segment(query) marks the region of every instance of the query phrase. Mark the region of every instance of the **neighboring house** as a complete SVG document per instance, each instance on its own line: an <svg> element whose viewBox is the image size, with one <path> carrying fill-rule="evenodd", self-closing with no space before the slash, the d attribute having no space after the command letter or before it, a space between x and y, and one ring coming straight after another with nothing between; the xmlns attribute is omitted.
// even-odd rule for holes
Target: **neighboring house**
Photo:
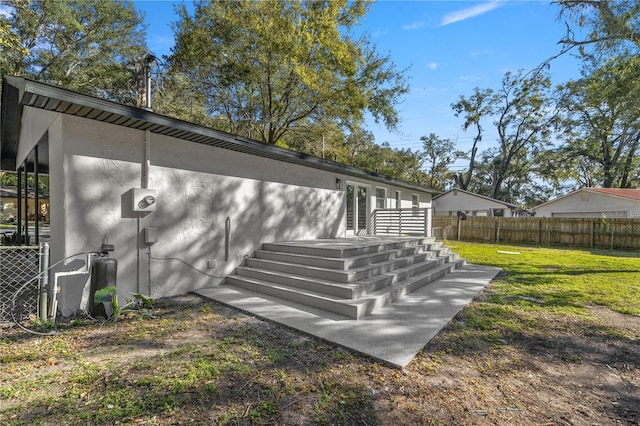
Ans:
<svg viewBox="0 0 640 426"><path fill-rule="evenodd" d="M110 256L118 261L117 283L121 296L128 297L135 291L155 298L181 294L220 282L265 242L342 237L367 234L374 209L403 207L412 210L422 209L430 215L433 190L419 185L387 178L358 169L240 137L146 111L16 77L5 77L2 88L1 169L14 171L37 164L39 173L48 174L50 183L51 264L73 254L99 250L105 241L116 246ZM78 310L88 277L60 278L59 310L66 316Z"/></svg>
<svg viewBox="0 0 640 426"><path fill-rule="evenodd" d="M17 219L18 213L17 209L18 203L18 192L16 187L6 186L2 186L0 189L0 223L14 223ZM31 221L35 220L35 213L40 212L39 221L47 222L49 218L49 204L48 195L41 192L38 195L38 202L39 208L35 209L35 195L32 189L28 193L28 204L29 220Z"/></svg>
<svg viewBox="0 0 640 426"><path fill-rule="evenodd" d="M581 188L565 195L549 201L532 208L535 213L536 217L560 217L583 218L599 218L603 217L612 218L640 218L640 189L589 188Z"/></svg>
<svg viewBox="0 0 640 426"><path fill-rule="evenodd" d="M460 189L452 189L444 193L434 197L434 216L455 216L459 210L470 216L485 217L514 217L528 215L527 211L513 204L491 198Z"/></svg>

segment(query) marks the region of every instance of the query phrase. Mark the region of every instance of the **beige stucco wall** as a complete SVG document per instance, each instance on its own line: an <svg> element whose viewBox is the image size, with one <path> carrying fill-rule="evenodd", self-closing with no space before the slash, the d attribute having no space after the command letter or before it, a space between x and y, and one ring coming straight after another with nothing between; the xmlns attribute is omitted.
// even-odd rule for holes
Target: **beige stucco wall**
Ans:
<svg viewBox="0 0 640 426"><path fill-rule="evenodd" d="M151 134L148 187L156 191L156 212L138 213L131 210L131 188L141 188L145 146L145 132L71 116L63 116L53 122L49 132L50 160L52 262L74 253L97 250L105 239L116 246L111 256L118 260L118 290L123 299L136 291L155 298L185 293L204 286L217 285L264 242L321 238L345 237L345 191L336 189L336 180L362 182L373 189L381 184L325 171L239 153L159 135ZM59 310L66 316L78 310L89 276L60 278ZM159 241L152 245L144 245L142 235L146 227L157 228ZM227 222L230 226L229 259L225 261L225 235ZM431 194L421 193L421 206L430 206ZM387 196L393 197L394 186L387 185ZM410 197L411 190L402 190L403 198Z"/></svg>
<svg viewBox="0 0 640 426"><path fill-rule="evenodd" d="M628 199L592 192L582 191L578 191L574 193L550 203L533 209L537 217L565 217L588 218L601 218L604 214L610 218L635 218L640 217L640 202L635 200Z"/></svg>

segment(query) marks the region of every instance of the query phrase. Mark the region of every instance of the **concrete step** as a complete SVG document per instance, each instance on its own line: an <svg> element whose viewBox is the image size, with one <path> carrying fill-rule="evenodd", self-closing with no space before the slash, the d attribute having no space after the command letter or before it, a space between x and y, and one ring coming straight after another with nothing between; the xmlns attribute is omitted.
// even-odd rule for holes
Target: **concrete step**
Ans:
<svg viewBox="0 0 640 426"><path fill-rule="evenodd" d="M280 285L329 295L346 299L355 299L404 279L445 263L445 257L438 259L429 259L409 264L353 282L340 282L304 275L285 273L275 270L255 267L255 263L247 262L252 266L244 266L237 268L236 274L232 276L236 282L241 280L245 277L252 278ZM270 264L265 266L274 266Z"/></svg>
<svg viewBox="0 0 640 426"><path fill-rule="evenodd" d="M250 258L246 260L246 266L258 269L277 271L283 273L310 277L339 282L348 283L360 280L386 272L401 268L411 264L422 262L434 257L433 252L429 251L419 253L397 258L392 256L390 260L376 263L371 263L351 269L339 269L316 266L258 258ZM313 258L308 256L306 260L310 260ZM314 262L321 258L315 257ZM293 260L302 260L300 259L290 259ZM322 263L318 261L313 263Z"/></svg>
<svg viewBox="0 0 640 426"><path fill-rule="evenodd" d="M384 251L372 254L365 254L349 257L328 257L295 253L264 250L263 249L255 251L253 257L255 258L295 264L342 270L356 268L374 263L378 263L415 254L423 253L431 250L435 244L427 244Z"/></svg>
<svg viewBox="0 0 640 426"><path fill-rule="evenodd" d="M231 276L227 277L226 284L356 319L361 318L457 268L464 263L454 252L431 238L356 238L337 240L326 240L265 244Z"/></svg>
<svg viewBox="0 0 640 426"><path fill-rule="evenodd" d="M464 265L464 261L460 260L455 262L448 262L442 263L419 274L414 275L391 286L386 287L358 300L359 304L358 315L357 319L361 319L363 316L373 314L376 310L384 307L400 299L404 296L441 278Z"/></svg>
<svg viewBox="0 0 640 426"><path fill-rule="evenodd" d="M385 239L388 241L378 245L375 240L363 238L345 238L343 242L336 243L336 240L316 240L297 242L266 243L262 245L263 250L333 258L344 258L385 251L435 243L435 239L431 237L419 238L415 238L398 237L391 239Z"/></svg>
<svg viewBox="0 0 640 426"><path fill-rule="evenodd" d="M453 262L433 261L434 266L425 270L415 270L416 274L409 274L403 279L396 279L392 276L388 277L394 282L365 295L353 299L341 297L313 290L309 288L297 288L254 277L234 275L227 278L229 284L252 291L280 298L342 315L352 319L360 319L366 315L374 313L376 309L383 307L409 293L438 279L462 265L463 261Z"/></svg>

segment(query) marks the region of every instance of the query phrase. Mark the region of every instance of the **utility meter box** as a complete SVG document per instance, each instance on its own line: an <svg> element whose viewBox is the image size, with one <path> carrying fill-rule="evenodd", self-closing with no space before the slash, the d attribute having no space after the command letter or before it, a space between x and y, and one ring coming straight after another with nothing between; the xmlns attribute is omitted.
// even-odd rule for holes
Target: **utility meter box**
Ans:
<svg viewBox="0 0 640 426"><path fill-rule="evenodd" d="M143 229L144 244L150 245L156 243L158 240L158 231L156 227L148 227Z"/></svg>
<svg viewBox="0 0 640 426"><path fill-rule="evenodd" d="M132 191L132 211L137 212L150 212L156 210L156 191L152 189L140 188L134 188Z"/></svg>

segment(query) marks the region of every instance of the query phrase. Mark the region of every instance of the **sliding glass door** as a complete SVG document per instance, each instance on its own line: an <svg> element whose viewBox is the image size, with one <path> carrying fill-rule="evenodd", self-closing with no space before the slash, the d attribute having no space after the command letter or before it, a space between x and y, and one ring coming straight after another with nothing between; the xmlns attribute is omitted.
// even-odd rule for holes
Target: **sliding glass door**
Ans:
<svg viewBox="0 0 640 426"><path fill-rule="evenodd" d="M347 183L346 190L346 222L347 235L367 235L367 227L369 211L369 206L368 187L350 183Z"/></svg>

